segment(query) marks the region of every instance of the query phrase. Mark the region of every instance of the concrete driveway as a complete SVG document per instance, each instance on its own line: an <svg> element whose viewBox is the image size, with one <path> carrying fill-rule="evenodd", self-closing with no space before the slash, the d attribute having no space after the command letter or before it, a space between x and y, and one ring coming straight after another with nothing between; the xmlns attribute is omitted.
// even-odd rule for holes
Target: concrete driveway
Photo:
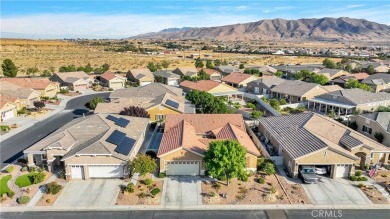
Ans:
<svg viewBox="0 0 390 219"><path fill-rule="evenodd" d="M118 179L91 179L89 180L72 180L68 182L58 198L53 205L56 206L110 206L115 205L118 193L120 189L120 185L122 181Z"/></svg>
<svg viewBox="0 0 390 219"><path fill-rule="evenodd" d="M324 205L357 205L373 204L360 189L353 185L347 180L341 178L333 179L325 177L320 177L319 183L313 184L302 184L303 187L310 199L313 204Z"/></svg>
<svg viewBox="0 0 390 219"><path fill-rule="evenodd" d="M201 181L199 177L195 176L170 176L165 178L161 203L163 205L183 206L196 205L202 205L201 188Z"/></svg>

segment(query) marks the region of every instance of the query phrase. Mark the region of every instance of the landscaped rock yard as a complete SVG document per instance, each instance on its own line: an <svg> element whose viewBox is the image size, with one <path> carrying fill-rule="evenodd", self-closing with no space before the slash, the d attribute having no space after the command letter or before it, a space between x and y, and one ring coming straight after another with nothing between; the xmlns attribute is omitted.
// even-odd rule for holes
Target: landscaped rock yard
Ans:
<svg viewBox="0 0 390 219"><path fill-rule="evenodd" d="M49 191L47 189L41 198L35 206L52 206L53 204L57 199L65 185L66 185L67 181L63 179L59 179L57 178L54 182L54 186L52 187L58 187L58 189L53 191ZM46 185L46 189L48 186L49 185Z"/></svg>

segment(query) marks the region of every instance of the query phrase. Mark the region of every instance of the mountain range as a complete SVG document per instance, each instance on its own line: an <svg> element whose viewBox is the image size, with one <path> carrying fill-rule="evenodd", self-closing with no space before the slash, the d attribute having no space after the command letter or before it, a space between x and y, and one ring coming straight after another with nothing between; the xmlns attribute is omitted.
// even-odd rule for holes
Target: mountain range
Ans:
<svg viewBox="0 0 390 219"><path fill-rule="evenodd" d="M355 19L346 17L334 18L314 18L293 20L275 19L267 19L248 23L211 27L199 27L193 28L189 27L179 28L171 28L156 32L138 35L130 38L137 39L212 39L234 41L262 40L267 41L271 41L275 40L282 41L371 41L390 41L390 26L369 21L362 19Z"/></svg>

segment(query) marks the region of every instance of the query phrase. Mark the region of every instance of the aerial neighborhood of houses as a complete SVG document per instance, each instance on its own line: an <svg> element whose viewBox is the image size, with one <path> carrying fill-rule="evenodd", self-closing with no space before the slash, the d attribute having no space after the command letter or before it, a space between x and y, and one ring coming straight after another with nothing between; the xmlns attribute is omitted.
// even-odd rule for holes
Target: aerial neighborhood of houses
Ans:
<svg viewBox="0 0 390 219"><path fill-rule="evenodd" d="M129 69L125 72L110 70L97 74L87 73L83 71L57 72L48 77L0 77L0 84L2 141L23 135L23 129L30 126L44 129L41 124L63 116L54 129L32 139L28 147L23 148L21 158L5 167L8 174L0 175L1 185L13 183L18 185L0 189L3 206L29 205L60 206L72 205L88 200L84 205L153 205L157 204L172 205L181 202L189 205L226 204L238 203L247 204L389 204L390 168L390 61L374 59L367 61L348 59L337 65L330 59L325 59L322 64L276 65L259 66L242 63L225 63L206 68L200 56L196 55L195 66L191 67ZM102 193L109 193L104 199L116 197L112 200L100 201L82 189L76 190L84 185L96 189L91 181L105 179ZM185 177L189 187L179 185L176 177ZM327 196L322 186L332 186L332 195ZM47 194L38 189L40 185L46 185ZM77 103L80 108L70 108ZM78 109L83 112L73 115ZM285 54L282 50L274 54Z"/></svg>

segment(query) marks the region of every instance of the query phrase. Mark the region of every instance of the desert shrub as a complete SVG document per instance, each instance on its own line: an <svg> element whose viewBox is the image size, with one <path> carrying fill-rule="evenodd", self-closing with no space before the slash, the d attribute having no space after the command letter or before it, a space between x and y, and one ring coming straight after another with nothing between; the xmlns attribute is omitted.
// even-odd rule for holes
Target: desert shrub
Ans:
<svg viewBox="0 0 390 219"><path fill-rule="evenodd" d="M285 99L280 99L279 101L280 105L286 105L287 103Z"/></svg>
<svg viewBox="0 0 390 219"><path fill-rule="evenodd" d="M46 199L46 203L51 203L51 199Z"/></svg>
<svg viewBox="0 0 390 219"><path fill-rule="evenodd" d="M364 184L360 183L356 186L359 188L365 187L364 186Z"/></svg>
<svg viewBox="0 0 390 219"><path fill-rule="evenodd" d="M264 172L265 172L266 175L271 175L275 173L275 167L273 163L271 162L266 162L263 167L263 168L260 169Z"/></svg>
<svg viewBox="0 0 390 219"><path fill-rule="evenodd" d="M113 88L109 88L108 91L113 91Z"/></svg>
<svg viewBox="0 0 390 219"><path fill-rule="evenodd" d="M52 183L48 183L46 186L46 194L52 194L54 195L58 193L62 188L62 186L55 182L50 182Z"/></svg>
<svg viewBox="0 0 390 219"><path fill-rule="evenodd" d="M42 95L41 100L46 101L50 99L48 96L43 96Z"/></svg>
<svg viewBox="0 0 390 219"><path fill-rule="evenodd" d="M350 176L350 180L352 181L356 181L357 180L357 176Z"/></svg>
<svg viewBox="0 0 390 219"><path fill-rule="evenodd" d="M158 178L165 178L166 175L164 174L166 173L160 172L158 176Z"/></svg>
<svg viewBox="0 0 390 219"><path fill-rule="evenodd" d="M13 198L15 194L15 192L13 191L9 191L8 190L7 195L9 198Z"/></svg>
<svg viewBox="0 0 390 219"><path fill-rule="evenodd" d="M8 173L12 173L14 170L14 166L9 166L11 167L6 168L6 172Z"/></svg>
<svg viewBox="0 0 390 219"><path fill-rule="evenodd" d="M359 178L358 176L357 181L368 181L368 179L366 177L362 176L360 177Z"/></svg>
<svg viewBox="0 0 390 219"><path fill-rule="evenodd" d="M259 184L265 184L265 179L263 178L258 178L257 181Z"/></svg>
<svg viewBox="0 0 390 219"><path fill-rule="evenodd" d="M21 169L22 172L24 172L28 170L28 167L27 166L23 166Z"/></svg>
<svg viewBox="0 0 390 219"><path fill-rule="evenodd" d="M247 173L243 171L243 172L239 174L238 179L239 180L245 182L249 181L248 180L248 173Z"/></svg>
<svg viewBox="0 0 390 219"><path fill-rule="evenodd" d="M161 190L158 188L154 188L153 191L152 189L150 193L154 196L155 196L159 193L160 193Z"/></svg>
<svg viewBox="0 0 390 219"><path fill-rule="evenodd" d="M221 187L222 186L218 183L213 183L212 187L216 190L218 191Z"/></svg>
<svg viewBox="0 0 390 219"><path fill-rule="evenodd" d="M208 195L210 197L215 197L216 193L213 192L209 192Z"/></svg>
<svg viewBox="0 0 390 219"><path fill-rule="evenodd" d="M150 178L143 180L143 183L148 186L152 184L153 183L152 179L148 179Z"/></svg>
<svg viewBox="0 0 390 219"><path fill-rule="evenodd" d="M31 176L30 175L30 180L32 184L37 184L43 182L44 178L45 180L46 174L43 172L38 172L36 173Z"/></svg>
<svg viewBox="0 0 390 219"><path fill-rule="evenodd" d="M32 172L33 172L37 171L37 167L33 166L31 167L29 167L29 171Z"/></svg>
<svg viewBox="0 0 390 219"><path fill-rule="evenodd" d="M69 90L67 89L60 89L59 93L64 94L70 93L69 92Z"/></svg>
<svg viewBox="0 0 390 219"><path fill-rule="evenodd" d="M138 194L138 197L141 198L145 198L147 195L143 192L142 192Z"/></svg>
<svg viewBox="0 0 390 219"><path fill-rule="evenodd" d="M362 176L362 171L356 171L355 174L355 176L359 177Z"/></svg>
<svg viewBox="0 0 390 219"><path fill-rule="evenodd" d="M386 178L388 176L385 174L383 174L380 176Z"/></svg>
<svg viewBox="0 0 390 219"><path fill-rule="evenodd" d="M30 201L30 197L26 196L22 196L18 198L17 199L17 203L22 204L26 204Z"/></svg>
<svg viewBox="0 0 390 219"><path fill-rule="evenodd" d="M277 193L275 192L277 191L275 186L272 186L270 189L270 193L273 194Z"/></svg>
<svg viewBox="0 0 390 219"><path fill-rule="evenodd" d="M59 173L59 176L57 176L61 179L65 179L66 177L65 171L63 170L62 169Z"/></svg>
<svg viewBox="0 0 390 219"><path fill-rule="evenodd" d="M257 160L257 170L260 170L262 166L265 161L265 158L263 157L259 158Z"/></svg>
<svg viewBox="0 0 390 219"><path fill-rule="evenodd" d="M127 184L127 186L125 186L123 190L125 191L123 192L133 193L135 191L134 184L130 182L130 183Z"/></svg>

